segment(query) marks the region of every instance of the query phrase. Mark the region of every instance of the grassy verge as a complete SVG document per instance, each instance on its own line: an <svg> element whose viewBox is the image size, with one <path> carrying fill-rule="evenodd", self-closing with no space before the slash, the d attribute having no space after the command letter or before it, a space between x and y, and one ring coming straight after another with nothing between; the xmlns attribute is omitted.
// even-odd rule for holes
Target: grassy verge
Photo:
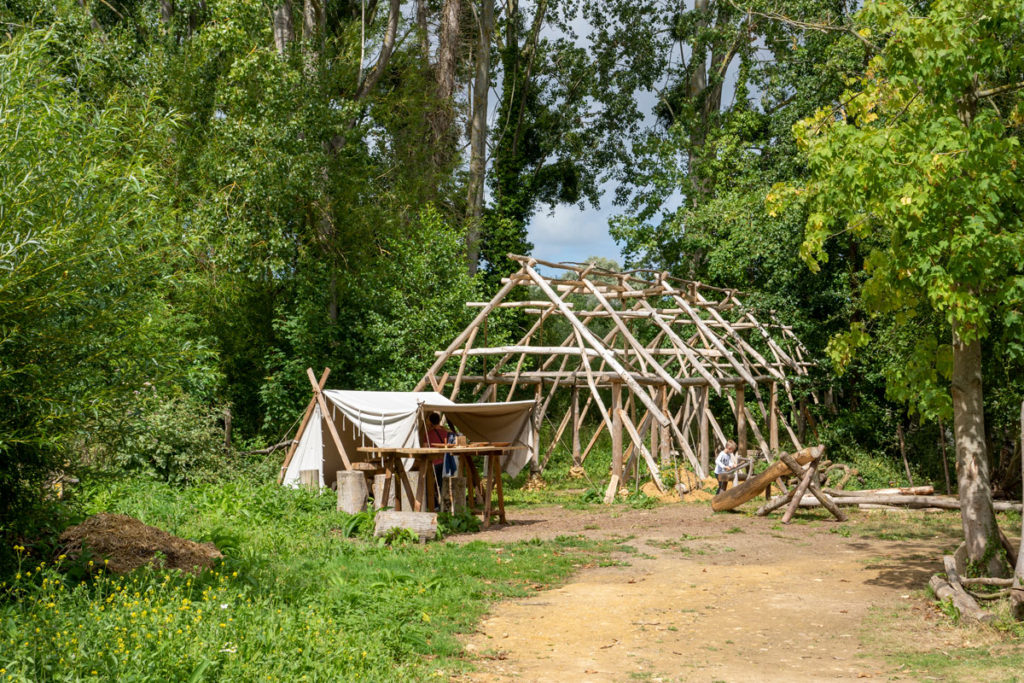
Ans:
<svg viewBox="0 0 1024 683"><path fill-rule="evenodd" d="M467 666L456 634L471 630L492 601L535 591L565 579L579 564L604 560L613 546L573 537L499 545L476 542L460 545L444 543L387 545L341 537L345 516L334 511L334 496L233 482L182 490L138 480L113 483L87 497L86 510L126 513L182 537L214 541L227 557L216 569L194 576L174 571L141 570L122 577L100 575L85 579L25 550L20 570L0 585L0 680L299 680L420 680L444 677Z"/></svg>

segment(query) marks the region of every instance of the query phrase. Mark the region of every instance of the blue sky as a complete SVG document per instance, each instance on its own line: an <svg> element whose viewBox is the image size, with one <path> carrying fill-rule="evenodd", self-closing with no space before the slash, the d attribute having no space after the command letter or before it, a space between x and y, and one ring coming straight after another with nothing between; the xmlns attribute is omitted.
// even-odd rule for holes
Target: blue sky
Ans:
<svg viewBox="0 0 1024 683"><path fill-rule="evenodd" d="M600 209L587 206L584 210L575 205L559 205L553 212L546 207L542 207L528 225L528 236L534 247L532 255L545 260L561 262L568 261L582 262L591 256L599 256L612 259L621 265L621 250L608 233L608 222L610 217L621 211L623 207L612 206L613 188L605 185Z"/></svg>

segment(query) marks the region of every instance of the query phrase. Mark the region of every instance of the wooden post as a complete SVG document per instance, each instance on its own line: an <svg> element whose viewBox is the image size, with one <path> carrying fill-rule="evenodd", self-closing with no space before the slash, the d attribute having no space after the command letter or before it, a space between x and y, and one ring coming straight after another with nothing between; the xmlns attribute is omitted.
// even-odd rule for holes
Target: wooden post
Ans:
<svg viewBox="0 0 1024 683"><path fill-rule="evenodd" d="M779 449L778 410L778 390L777 383L773 381L770 386L770 394L768 410L769 416L769 447L773 456L777 456Z"/></svg>
<svg viewBox="0 0 1024 683"><path fill-rule="evenodd" d="M623 447L621 409L622 411L622 385L618 382L612 382L612 427L611 431L612 445L612 473L618 480L622 481L623 469Z"/></svg>
<svg viewBox="0 0 1024 683"><path fill-rule="evenodd" d="M362 471L351 470L337 472L337 510L350 514L355 514L365 510L368 496L365 477Z"/></svg>
<svg viewBox="0 0 1024 683"><path fill-rule="evenodd" d="M739 383L736 387L736 408L737 430L737 451L740 457L747 458L747 426L745 406L745 385Z"/></svg>
<svg viewBox="0 0 1024 683"><path fill-rule="evenodd" d="M708 404L710 387L705 385L702 389L699 405L700 414L699 431L699 442L700 462L704 472L709 472L710 452L709 425Z"/></svg>
<svg viewBox="0 0 1024 683"><path fill-rule="evenodd" d="M661 459L662 463L667 464L671 463L670 444L670 436L669 429L661 426L656 426L660 433L660 443ZM669 412L669 405L667 389L662 388L661 405L663 413L667 415Z"/></svg>
<svg viewBox="0 0 1024 683"><path fill-rule="evenodd" d="M327 424L329 433L338 451L346 470L352 469L350 460L348 457L335 426L314 374L311 368L307 368L307 375L314 391L315 398L320 408L325 423Z"/></svg>
<svg viewBox="0 0 1024 683"><path fill-rule="evenodd" d="M580 436L579 391L578 385L573 384L572 391L572 461L574 466L578 466L580 462L581 451Z"/></svg>
<svg viewBox="0 0 1024 683"><path fill-rule="evenodd" d="M542 397L543 383L541 382L536 385L534 414L532 417L534 424L534 433L535 435L531 457L530 466L531 476L537 474L541 471L540 462L540 432L542 424L543 414L543 408L541 402Z"/></svg>
<svg viewBox="0 0 1024 683"><path fill-rule="evenodd" d="M457 476L455 477L449 477L444 479L443 491L441 509L454 514L458 514L466 510L467 492L467 479L463 476Z"/></svg>
<svg viewBox="0 0 1024 683"><path fill-rule="evenodd" d="M225 440L225 449L230 451L231 447L232 419L232 415L230 407L225 407L223 412Z"/></svg>
<svg viewBox="0 0 1024 683"><path fill-rule="evenodd" d="M319 470L302 470L299 472L300 484L303 487L318 491L319 489Z"/></svg>
<svg viewBox="0 0 1024 683"><path fill-rule="evenodd" d="M669 461L666 453L661 453L660 448L659 439L661 435L661 428L660 425L650 430L650 451L652 455L660 455L660 464L663 466L669 465ZM658 401L659 407L665 415L669 414L665 410L665 405L666 387L663 386L658 389ZM635 416L633 420L636 424Z"/></svg>

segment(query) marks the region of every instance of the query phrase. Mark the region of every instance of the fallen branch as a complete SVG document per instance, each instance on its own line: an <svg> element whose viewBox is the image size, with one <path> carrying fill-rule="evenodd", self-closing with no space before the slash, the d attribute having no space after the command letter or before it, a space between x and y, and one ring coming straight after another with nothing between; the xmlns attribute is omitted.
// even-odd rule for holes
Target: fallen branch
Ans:
<svg viewBox="0 0 1024 683"><path fill-rule="evenodd" d="M251 450L243 452L242 455L269 455L277 450L289 447L294 443L294 440L287 440L262 449Z"/></svg>

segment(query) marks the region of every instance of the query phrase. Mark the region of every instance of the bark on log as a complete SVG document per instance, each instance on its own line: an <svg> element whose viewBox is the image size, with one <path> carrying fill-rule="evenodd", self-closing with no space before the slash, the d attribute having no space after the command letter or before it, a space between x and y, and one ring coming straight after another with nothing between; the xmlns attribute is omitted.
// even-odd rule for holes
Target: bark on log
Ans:
<svg viewBox="0 0 1024 683"><path fill-rule="evenodd" d="M760 507L755 513L758 516L765 516L771 512L781 507L793 499L795 491L795 489L773 498Z"/></svg>
<svg viewBox="0 0 1024 683"><path fill-rule="evenodd" d="M374 536L379 537L385 535L391 528L403 528L408 529L417 534L421 541L436 538L437 534L437 514L430 512L413 512L385 510L377 513Z"/></svg>
<svg viewBox="0 0 1024 683"><path fill-rule="evenodd" d="M940 600L950 599L959 612L961 618L986 623L993 622L994 616L980 607L975 599L968 594L959 584L952 585L937 575L933 575L928 584Z"/></svg>
<svg viewBox="0 0 1024 683"><path fill-rule="evenodd" d="M960 510L960 502L957 498L942 496L883 495L869 495L867 496L839 496L833 499L837 505L844 506L871 504L917 508L927 508L931 507L949 510ZM1007 501L996 501L993 505L996 512L1021 511L1021 504ZM805 496L801 503L801 507L812 507L814 503L809 503L809 499Z"/></svg>
<svg viewBox="0 0 1024 683"><path fill-rule="evenodd" d="M934 486L923 486L892 488L853 490L841 490L830 488L825 488L824 491L834 497L861 497L867 495L930 495L934 494Z"/></svg>
<svg viewBox="0 0 1024 683"><path fill-rule="evenodd" d="M365 475L362 471L337 471L337 510L350 514L356 514L366 509L368 494Z"/></svg>
<svg viewBox="0 0 1024 683"><path fill-rule="evenodd" d="M760 495L775 479L788 473L790 468L782 461L777 461L760 474L748 479L740 485L730 488L714 497L711 508L715 511L730 510ZM821 457L824 452L824 446L807 447L793 456L797 463L803 465Z"/></svg>

